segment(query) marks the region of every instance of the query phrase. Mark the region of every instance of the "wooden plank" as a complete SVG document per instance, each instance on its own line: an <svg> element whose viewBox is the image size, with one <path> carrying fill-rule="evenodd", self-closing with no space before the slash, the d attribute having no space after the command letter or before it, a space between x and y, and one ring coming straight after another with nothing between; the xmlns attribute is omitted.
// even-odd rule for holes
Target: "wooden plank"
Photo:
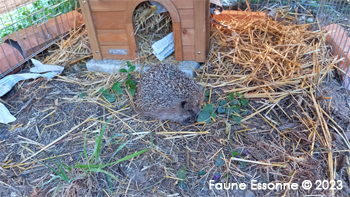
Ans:
<svg viewBox="0 0 350 197"><path fill-rule="evenodd" d="M133 32L134 30L134 23L126 23L126 30L127 34L128 44L130 51L130 59L133 59L131 60L138 58L139 43L138 42L136 37Z"/></svg>
<svg viewBox="0 0 350 197"><path fill-rule="evenodd" d="M1 73L0 72L0 77L1 79L1 74L5 74L4 73L11 69L15 66L20 62L24 60L24 59L20 52L15 48L14 48L8 44L4 43L2 43L0 49L0 69ZM13 70L14 73L18 72L20 69L20 67L16 68L18 69Z"/></svg>
<svg viewBox="0 0 350 197"><path fill-rule="evenodd" d="M132 58L132 54L129 52L131 52L129 46L101 46L102 51L102 55L104 59L130 59ZM109 49L126 49L127 51L127 55L119 55L111 54L109 53Z"/></svg>
<svg viewBox="0 0 350 197"><path fill-rule="evenodd" d="M111 0L90 0L91 9L93 12L96 11L125 11L128 3L128 0L115 1Z"/></svg>
<svg viewBox="0 0 350 197"><path fill-rule="evenodd" d="M193 9L194 7L194 1L198 1L199 0L171 0L177 8L178 9ZM201 0L199 1L204 1L205 0Z"/></svg>
<svg viewBox="0 0 350 197"><path fill-rule="evenodd" d="M195 45L195 29L182 29L182 44L185 45Z"/></svg>
<svg viewBox="0 0 350 197"><path fill-rule="evenodd" d="M210 1L206 1L206 28L206 55L209 53L210 47L210 36L211 28L210 11Z"/></svg>
<svg viewBox="0 0 350 197"><path fill-rule="evenodd" d="M206 2L204 2L208 0L203 0L199 1L194 1L195 25L195 43L196 57L196 61L199 62L204 62L206 57L206 43L208 42L206 39L207 36L206 32L207 28L206 27L207 22L206 13Z"/></svg>
<svg viewBox="0 0 350 197"><path fill-rule="evenodd" d="M115 30L97 30L98 39L100 43L101 46L112 46L114 45L119 46L123 46L128 45L128 41L126 31L125 29L117 29Z"/></svg>
<svg viewBox="0 0 350 197"><path fill-rule="evenodd" d="M177 23L173 23L173 32L175 52L175 60L179 61L183 61L183 57L182 40L181 29L181 25L178 21Z"/></svg>
<svg viewBox="0 0 350 197"><path fill-rule="evenodd" d="M87 28L90 44L93 52L93 56L95 60L102 60L102 56L100 47L98 41L96 30L94 24L93 17L92 19L91 11L89 3L89 1L81 0L79 0L85 23L86 28ZM82 2L84 1L85 3Z"/></svg>
<svg viewBox="0 0 350 197"><path fill-rule="evenodd" d="M186 61L194 61L196 60L195 47L194 45L184 45L183 48L183 60Z"/></svg>
<svg viewBox="0 0 350 197"><path fill-rule="evenodd" d="M134 18L133 13L138 4L144 1L145 0L133 0L128 2L128 4L126 9L124 18L125 22L125 28L127 33L127 37L130 49L130 54L131 58L129 59L134 59L138 57L138 50L139 50L137 38L135 37L133 33L134 29L134 24L133 20ZM182 43L180 16L175 5L169 0L158 0L156 1L160 3L164 6L165 6L171 15L173 24L174 32L174 42L177 43ZM176 44L175 49L175 51L181 51L181 52L175 52L175 59L178 60L182 61L182 44Z"/></svg>
<svg viewBox="0 0 350 197"><path fill-rule="evenodd" d="M178 11L179 7L178 9L171 0L158 0L156 1L160 3L165 7L166 7L171 16L173 24L175 22L181 22L180 19L180 17ZM136 7L145 0L130 0L125 11L125 24L127 24L132 23L133 15L133 13ZM193 0L188 0L191 1Z"/></svg>
<svg viewBox="0 0 350 197"><path fill-rule="evenodd" d="M94 22L96 30L97 29L123 29L125 28L124 17L124 11L109 11L107 12L92 12Z"/></svg>
<svg viewBox="0 0 350 197"><path fill-rule="evenodd" d="M180 9L178 10L181 18L181 28L193 28L195 27L194 22L194 9Z"/></svg>

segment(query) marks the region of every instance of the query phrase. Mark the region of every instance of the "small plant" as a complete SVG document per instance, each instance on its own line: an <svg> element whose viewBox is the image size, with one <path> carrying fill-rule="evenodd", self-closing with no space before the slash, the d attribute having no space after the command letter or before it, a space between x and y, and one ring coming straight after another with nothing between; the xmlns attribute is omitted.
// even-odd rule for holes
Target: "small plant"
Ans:
<svg viewBox="0 0 350 197"><path fill-rule="evenodd" d="M247 115L247 110L243 110L242 108L244 108L248 106L249 101L247 98L243 98L243 95L240 93L232 93L227 97L228 101L226 100L222 100L219 105L218 109L218 113L223 114L221 113L225 113L230 116L231 116L233 120L237 123L240 123L243 115Z"/></svg>
<svg viewBox="0 0 350 197"><path fill-rule="evenodd" d="M223 166L227 163L225 163L223 154L220 154L215 161L215 165L218 166Z"/></svg>
<svg viewBox="0 0 350 197"><path fill-rule="evenodd" d="M136 81L131 80L131 74L136 68L136 66L132 65L128 60L127 63L128 70L124 68L120 69L119 72L123 73L127 73L127 78L128 78L125 83L132 96L134 96L135 95Z"/></svg>
<svg viewBox="0 0 350 197"><path fill-rule="evenodd" d="M243 98L243 95L240 93L232 93L228 96L227 100L223 100L219 103L219 107L217 108L217 112L220 114L226 113L227 115L231 116L233 120L237 123L241 122L243 116L247 115L248 110L244 110L241 108L244 108L248 106L249 101L247 98ZM207 102L204 106L197 119L197 122L204 122L208 125L211 121L213 117L214 120L217 116L215 112L216 111L212 105L208 103ZM208 97L206 93L206 98Z"/></svg>
<svg viewBox="0 0 350 197"><path fill-rule="evenodd" d="M99 91L99 93L103 93L102 94L106 99L107 101L111 103L115 101L116 99L116 94L119 95L123 93L123 91L121 87L121 83L119 82L115 82L117 83L114 83L111 90L106 89L106 90L103 88L102 87ZM84 95L85 97L85 92ZM80 98L80 95L79 96Z"/></svg>
<svg viewBox="0 0 350 197"><path fill-rule="evenodd" d="M107 175L107 179L111 177L116 180L119 181L113 174L103 169L106 167L128 160L144 153L151 149L153 146L153 139L151 134L151 147L126 156L118 160L113 162L111 161L119 151L123 149L127 145L128 141L118 147L117 149L106 163L100 156L104 148L108 145L120 142L123 138L115 142L111 143L114 138L121 134L117 134L108 139L108 141L102 146L102 141L104 133L108 123L112 119L108 119L100 132L98 136L96 136L95 145L93 153L89 158L86 148L86 133L84 140L83 152L79 156L76 162L76 166L68 166L64 164L56 157L56 161L50 158L56 166L58 170L55 169L42 162L38 161L46 166L56 175L48 181L43 184L44 185L51 182L55 179L60 178L60 184L62 179L63 180L70 184L72 180L74 180L77 178L69 178L67 172L71 172L73 168L77 168L82 170L86 174L93 172L101 172ZM87 157L85 158L86 163L81 164L77 161L83 156ZM109 185L111 189L111 185L109 184Z"/></svg>
<svg viewBox="0 0 350 197"><path fill-rule="evenodd" d="M181 178L181 180L178 185L181 189L186 190L184 191L188 190L188 186L186 182L185 182L187 171L186 166L181 167L177 172L177 175L180 180Z"/></svg>
<svg viewBox="0 0 350 197"><path fill-rule="evenodd" d="M211 122L211 118L215 118L214 119L218 116L215 114L215 110L211 104L207 103L206 102L206 106L205 104L197 119L198 122L205 122L207 124Z"/></svg>
<svg viewBox="0 0 350 197"><path fill-rule="evenodd" d="M198 172L198 176L199 174L201 176L206 174L207 173L203 170L201 170Z"/></svg>
<svg viewBox="0 0 350 197"><path fill-rule="evenodd" d="M240 155L237 151L233 150L231 154L232 158L233 157L245 159L247 156L248 158L248 150L245 150L241 152L241 153ZM246 165L246 162L240 161L239 161L241 169L242 167L243 169Z"/></svg>
<svg viewBox="0 0 350 197"><path fill-rule="evenodd" d="M211 91L205 91L205 97L204 101L208 101L209 100L210 92Z"/></svg>
<svg viewBox="0 0 350 197"><path fill-rule="evenodd" d="M219 172L216 172L214 175L214 181L217 182L219 181L219 179L221 176Z"/></svg>

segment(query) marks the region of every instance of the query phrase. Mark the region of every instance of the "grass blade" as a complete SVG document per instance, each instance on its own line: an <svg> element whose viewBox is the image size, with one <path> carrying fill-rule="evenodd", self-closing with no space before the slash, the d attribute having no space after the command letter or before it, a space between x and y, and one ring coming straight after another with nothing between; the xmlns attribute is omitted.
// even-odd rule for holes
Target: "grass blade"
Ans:
<svg viewBox="0 0 350 197"><path fill-rule="evenodd" d="M100 168L91 168L93 169L89 169L88 171L95 172L99 172L104 173L110 176L119 182L119 180L112 174L111 173Z"/></svg>
<svg viewBox="0 0 350 197"><path fill-rule="evenodd" d="M113 193L113 189L111 180L109 175L107 174L106 173L108 185L111 193Z"/></svg>
<svg viewBox="0 0 350 197"><path fill-rule="evenodd" d="M107 163L110 163L111 159L114 158L114 157L121 149L125 147L128 142L125 142L125 143L119 146L118 148L110 158Z"/></svg>
<svg viewBox="0 0 350 197"><path fill-rule="evenodd" d="M104 167L116 164L117 163L119 163L123 161L128 160L132 158L142 154L148 151L149 150L151 149L149 148L147 149L145 149L132 154L125 157L119 160L112 163L107 163L107 164L102 167Z"/></svg>
<svg viewBox="0 0 350 197"><path fill-rule="evenodd" d="M91 162L93 161L93 157L95 157L95 165L98 160L100 154L100 150L102 139L103 136L106 128L109 122L112 118L109 119L108 119L102 129L98 138L97 140L96 138L95 150L92 156Z"/></svg>

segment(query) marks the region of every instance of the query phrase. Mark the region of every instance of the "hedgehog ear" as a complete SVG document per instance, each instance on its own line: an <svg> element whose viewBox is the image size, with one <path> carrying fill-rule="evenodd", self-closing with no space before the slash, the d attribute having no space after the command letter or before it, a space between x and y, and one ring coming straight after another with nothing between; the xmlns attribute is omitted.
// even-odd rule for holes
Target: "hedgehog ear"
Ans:
<svg viewBox="0 0 350 197"><path fill-rule="evenodd" d="M187 101L183 101L181 102L181 106L184 110L185 104L186 106Z"/></svg>

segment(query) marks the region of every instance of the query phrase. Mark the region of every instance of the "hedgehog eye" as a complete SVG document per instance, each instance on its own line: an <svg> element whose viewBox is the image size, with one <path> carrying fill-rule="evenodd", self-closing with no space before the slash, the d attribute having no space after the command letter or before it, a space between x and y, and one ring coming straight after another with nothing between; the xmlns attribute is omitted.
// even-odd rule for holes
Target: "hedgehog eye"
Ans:
<svg viewBox="0 0 350 197"><path fill-rule="evenodd" d="M184 108L187 102L188 101L182 101L181 103L181 107Z"/></svg>
<svg viewBox="0 0 350 197"><path fill-rule="evenodd" d="M196 113L192 110L188 110L188 111L191 115L192 116L196 116Z"/></svg>

